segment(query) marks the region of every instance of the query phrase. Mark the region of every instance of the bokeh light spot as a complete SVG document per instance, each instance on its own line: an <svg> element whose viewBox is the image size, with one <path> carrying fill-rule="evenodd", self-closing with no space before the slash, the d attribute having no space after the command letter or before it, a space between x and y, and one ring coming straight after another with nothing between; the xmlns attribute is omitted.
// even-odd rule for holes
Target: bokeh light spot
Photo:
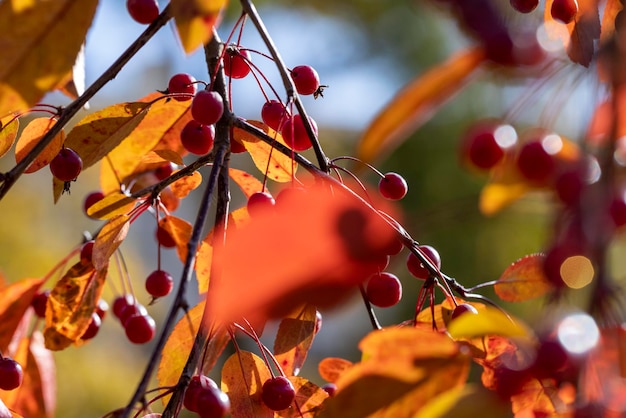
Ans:
<svg viewBox="0 0 626 418"><path fill-rule="evenodd" d="M580 255L569 257L561 264L560 271L561 277L564 283L569 287L573 289L580 289L588 285L592 280L594 276L594 269L592 263L587 257Z"/></svg>
<svg viewBox="0 0 626 418"><path fill-rule="evenodd" d="M565 349L571 353L576 354L582 354L588 351L597 345L600 336L599 329L594 319L590 316L584 313L577 313L569 316L562 320L558 326L557 334L559 340Z"/></svg>

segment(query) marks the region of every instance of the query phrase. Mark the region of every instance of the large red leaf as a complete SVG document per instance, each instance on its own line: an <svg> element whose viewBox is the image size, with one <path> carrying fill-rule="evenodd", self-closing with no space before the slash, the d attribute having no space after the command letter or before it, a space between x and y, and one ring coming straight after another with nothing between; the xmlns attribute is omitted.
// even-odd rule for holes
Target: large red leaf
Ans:
<svg viewBox="0 0 626 418"><path fill-rule="evenodd" d="M29 307L35 294L44 282L44 279L38 278L33 278L29 279L24 279L5 287L0 290L0 352L6 351L15 331L18 327L22 318Z"/></svg>

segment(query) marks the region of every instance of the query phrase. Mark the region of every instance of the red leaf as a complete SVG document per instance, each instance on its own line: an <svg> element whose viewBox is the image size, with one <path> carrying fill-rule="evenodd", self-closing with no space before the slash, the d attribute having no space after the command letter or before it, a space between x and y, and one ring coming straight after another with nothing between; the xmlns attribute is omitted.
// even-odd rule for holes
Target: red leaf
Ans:
<svg viewBox="0 0 626 418"><path fill-rule="evenodd" d="M5 353L14 333L18 327L22 318L29 307L35 294L43 283L44 279L36 278L38 279L23 279L0 290L0 351Z"/></svg>
<svg viewBox="0 0 626 418"><path fill-rule="evenodd" d="M554 287L545 275L543 268L543 264L545 257L543 254L533 254L524 257L511 264L501 275L494 287L496 294L503 300L510 302L519 302L533 299L542 296L553 289Z"/></svg>

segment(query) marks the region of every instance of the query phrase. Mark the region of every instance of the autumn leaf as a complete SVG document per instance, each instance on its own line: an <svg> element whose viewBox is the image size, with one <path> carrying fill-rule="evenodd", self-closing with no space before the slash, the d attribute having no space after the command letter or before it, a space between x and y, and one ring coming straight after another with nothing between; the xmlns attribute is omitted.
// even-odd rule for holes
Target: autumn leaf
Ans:
<svg viewBox="0 0 626 418"><path fill-rule="evenodd" d="M19 126L19 119L12 114L10 114L3 118L0 118L0 157L4 156L12 147L18 132Z"/></svg>
<svg viewBox="0 0 626 418"><path fill-rule="evenodd" d="M217 25L222 11L227 5L227 0L172 0L170 4L172 16L174 17L178 34L184 50L188 54L192 53L198 48L208 43L212 37L213 28Z"/></svg>
<svg viewBox="0 0 626 418"><path fill-rule="evenodd" d="M495 214L512 203L524 196L532 187L522 178L516 167L513 155L505 154L504 159L495 167L491 171L489 182L485 185L481 191L479 199L479 209L483 215L490 216Z"/></svg>
<svg viewBox="0 0 626 418"><path fill-rule="evenodd" d="M330 357L322 360L318 365L318 371L321 377L325 380L331 383L335 383L341 376L346 371L353 366L353 363L347 360L340 358Z"/></svg>
<svg viewBox="0 0 626 418"><path fill-rule="evenodd" d="M495 293L503 300L510 302L518 302L533 299L541 296L555 288L544 274L543 265L545 257L543 254L532 254L518 260L509 266L502 274L494 286Z"/></svg>
<svg viewBox="0 0 626 418"><path fill-rule="evenodd" d="M266 174L268 179L278 182L291 182L297 170L297 164L291 157L274 150L272 146L259 139L258 137L239 128L233 129L233 139L242 143L252 158L255 165L261 173ZM281 135L262 122L251 120L247 122L261 130L267 135L283 145L286 145Z"/></svg>
<svg viewBox="0 0 626 418"><path fill-rule="evenodd" d="M53 118L42 117L34 119L24 128L17 142L15 151L16 163L19 163L35 146L52 127L57 121ZM35 172L49 164L52 160L58 154L62 147L65 139L65 135L63 130L61 130L27 168L24 172L29 173Z"/></svg>
<svg viewBox="0 0 626 418"><path fill-rule="evenodd" d="M80 338L87 328L100 297L107 273L106 269L95 270L92 265L86 265L79 262L70 268L66 274L60 279L51 291L47 304L44 333L46 347L51 350L61 350L73 343L80 343Z"/></svg>
<svg viewBox="0 0 626 418"><path fill-rule="evenodd" d="M29 0L13 0L0 2L0 45L2 45L2 65L0 69L0 116L9 112L26 110L34 105L48 92L56 88L72 69L94 15L98 0L86 0L78 2L73 0L63 0L40 2L33 2Z"/></svg>
<svg viewBox="0 0 626 418"><path fill-rule="evenodd" d="M72 69L61 82L57 85L57 89L62 93L71 99L74 100L84 93L85 89L85 43L83 43L77 55ZM90 106L86 103L84 106L85 110Z"/></svg>
<svg viewBox="0 0 626 418"><path fill-rule="evenodd" d="M294 403L291 407L281 411L276 411L274 415L275 418L315 418L321 409L323 403L329 396L326 391L304 378L296 376L290 376L289 378L296 392Z"/></svg>
<svg viewBox="0 0 626 418"><path fill-rule="evenodd" d="M486 418L513 418L510 404L504 401L493 392L477 384L469 384L462 387L458 387L448 391L444 392L433 398L422 408L414 418L473 418L477 417Z"/></svg>
<svg viewBox="0 0 626 418"><path fill-rule="evenodd" d="M131 217L125 214L123 215L117 215L113 217L102 227L95 240L92 257L93 265L96 270L100 270L106 268L111 257L126 237L130 226L130 221Z"/></svg>
<svg viewBox="0 0 626 418"><path fill-rule="evenodd" d="M175 196L181 199L185 198L190 192L196 189L200 185L202 181L202 177L200 173L196 171L177 180L170 185L170 188Z"/></svg>
<svg viewBox="0 0 626 418"><path fill-rule="evenodd" d="M146 117L150 105L142 102L130 102L113 105L96 112L90 114L77 123L67 136L65 146L71 148L81 156L83 163L83 170L98 162L121 143L139 124Z"/></svg>
<svg viewBox="0 0 626 418"><path fill-rule="evenodd" d="M283 371L287 376L298 375L300 370L303 365L313 341L315 335L316 319L317 311L314 306L307 304L295 310L286 317L281 320L274 343L274 353L275 357Z"/></svg>
<svg viewBox="0 0 626 418"><path fill-rule="evenodd" d="M238 352L230 356L225 362L222 369L221 384L221 389L229 396L231 403L231 414L233 418L273 418L275 413L265 406L261 398L261 392L263 383L271 377L269 370L263 359L248 351L239 350Z"/></svg>
<svg viewBox="0 0 626 418"><path fill-rule="evenodd" d="M169 215L159 220L159 226L169 233L169 234L176 244L177 253L181 261L185 262L187 254L187 245L191 237L192 227L190 223L180 218Z"/></svg>
<svg viewBox="0 0 626 418"><path fill-rule="evenodd" d="M112 192L88 208L87 213L89 217L105 220L110 219L116 216L129 214L132 209L134 208L137 203L137 199L131 197L119 192Z"/></svg>
<svg viewBox="0 0 626 418"><path fill-rule="evenodd" d="M601 30L601 40L604 41L608 40L615 32L615 20L618 13L624 8L620 0L607 0L605 5L602 19Z"/></svg>
<svg viewBox="0 0 626 418"><path fill-rule="evenodd" d="M0 289L0 352L5 352L7 349L14 333L18 327L22 318L29 307L34 296L45 280L40 278L30 278L28 279L23 279Z"/></svg>
<svg viewBox="0 0 626 418"><path fill-rule="evenodd" d="M242 170L235 169L233 168L229 168L229 175L232 180L237 184L247 198L248 198L253 194L257 192L263 191L263 184L257 179L250 174Z"/></svg>
<svg viewBox="0 0 626 418"><path fill-rule="evenodd" d="M456 339L481 337L491 335L496 335L508 337L529 337L533 334L524 324L514 319L496 308L490 307L486 307L471 315L461 315L457 318L449 323L448 328L448 332L452 338Z"/></svg>
<svg viewBox="0 0 626 418"><path fill-rule="evenodd" d="M445 62L432 68L425 73L420 75L406 86L383 108L366 129L357 146L357 157L362 161L371 162L382 155L390 152L403 141L424 122L430 118L434 111L464 87L479 67L486 59L484 50L480 48L466 50L453 56Z"/></svg>
<svg viewBox="0 0 626 418"><path fill-rule="evenodd" d="M198 284L198 293L202 294L208 291L211 272L212 265L213 249L212 243L213 237L213 230L207 236L200 244L196 258L196 262L194 267Z"/></svg>

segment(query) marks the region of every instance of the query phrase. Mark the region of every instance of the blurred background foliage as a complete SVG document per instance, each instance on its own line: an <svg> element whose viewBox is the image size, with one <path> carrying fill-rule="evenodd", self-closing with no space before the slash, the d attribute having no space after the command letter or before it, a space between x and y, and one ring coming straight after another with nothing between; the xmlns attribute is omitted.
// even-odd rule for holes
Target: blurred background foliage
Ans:
<svg viewBox="0 0 626 418"><path fill-rule="evenodd" d="M456 51L473 43L458 28L445 9L435 2L411 0L374 0L312 1L267 0L255 2L287 65L311 64L318 70L323 83L330 86L320 100L305 99L308 109L320 126L321 142L330 157L354 154L356 141L367 124L401 86ZM486 178L468 172L459 164L458 145L463 132L471 122L484 117L501 116L520 96L528 81L522 78L514 79L515 88L503 88L510 80L496 72L486 72L451 101L389 157L376 163L379 170L400 172L409 182L409 194L403 201L405 226L420 243L434 245L442 255L442 269L467 287L497 278L507 265L524 255L541 250L550 233L550 200L544 195L532 195L488 220L477 210L477 198ZM81 211L83 197L98 186L98 169L87 170L57 205L52 205L51 178L47 169L24 177L0 204L4 220L0 233L0 267L8 282L42 275L80 243L83 231L96 231L100 224L85 217ZM118 322L109 316L94 342L58 353L59 408L57 416L66 418L100 416L127 403L145 365L151 345L137 347L128 343ZM158 89L164 89L171 74L187 71L202 80L208 79L202 51L185 58L170 28L160 32L91 103L91 110L124 101L136 99ZM87 84L94 80L143 29L128 16L122 0L103 0L89 35L86 52ZM327 356L342 356L358 361L356 344L371 327L358 297L346 307L327 314L303 375L316 377L316 362ZM131 236L122 248L141 303L149 302L142 289L144 279L156 266L155 219L145 216L131 227ZM401 306L380 312L382 324L396 323L412 317L420 283L405 272L404 253L392 261L392 268L403 280L404 294ZM244 118L259 118L263 98L251 77L233 83L234 110ZM578 124L584 124L585 106L577 106L574 114L565 106L559 116L571 135L580 135ZM233 0L218 32L225 40L241 7ZM263 51L262 45L249 24L242 38L242 46ZM163 253L165 268L178 277L183 266L169 250ZM194 195L175 214L191 221L195 213ZM280 91L279 79L269 63L257 62ZM167 299L150 308L159 322L167 307ZM255 174L247 156L234 156L233 165L246 166ZM532 105L528 115L522 112L517 123L528 124L537 109ZM54 93L43 101L47 103L68 103L64 97ZM538 302L512 308L514 312L527 317L528 307L537 306ZM108 286L104 295L110 302L117 293ZM13 161L6 157L0 164L2 171L10 167ZM371 184L377 181L373 175L361 172ZM112 272L110 282L119 283L118 273ZM272 326L264 334L271 345ZM233 203L234 209L244 203L240 198ZM487 287L483 294L493 294Z"/></svg>

